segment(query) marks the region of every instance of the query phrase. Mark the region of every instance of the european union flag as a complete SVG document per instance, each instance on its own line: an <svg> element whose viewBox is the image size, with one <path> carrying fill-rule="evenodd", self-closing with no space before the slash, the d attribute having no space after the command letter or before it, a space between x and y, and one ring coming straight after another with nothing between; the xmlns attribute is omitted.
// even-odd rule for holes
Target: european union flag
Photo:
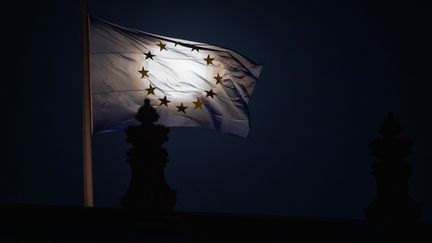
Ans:
<svg viewBox="0 0 432 243"><path fill-rule="evenodd" d="M102 132L122 130L126 127L136 123L134 116L146 97L158 112L160 116L159 123L171 127L179 127L183 126L211 128L221 132L246 137L249 131L249 114L247 105L261 71L262 66L255 63L247 58L232 50L212 45L161 36L123 27L95 18L90 18L90 45L93 130L97 133Z"/></svg>

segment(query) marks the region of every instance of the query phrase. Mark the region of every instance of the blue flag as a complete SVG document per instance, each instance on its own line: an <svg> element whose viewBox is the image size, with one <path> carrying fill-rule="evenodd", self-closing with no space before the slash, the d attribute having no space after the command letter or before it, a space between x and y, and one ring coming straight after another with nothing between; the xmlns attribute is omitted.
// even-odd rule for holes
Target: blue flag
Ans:
<svg viewBox="0 0 432 243"><path fill-rule="evenodd" d="M135 114L146 98L150 100L151 104L157 111L160 116L158 123L170 127L180 127L184 126L209 128L225 133L246 137L249 131L249 114L247 105L261 71L261 66L232 50L213 45L166 37L126 28L95 18L90 18L90 45L93 130L95 133L121 130L130 125L138 123L134 118Z"/></svg>

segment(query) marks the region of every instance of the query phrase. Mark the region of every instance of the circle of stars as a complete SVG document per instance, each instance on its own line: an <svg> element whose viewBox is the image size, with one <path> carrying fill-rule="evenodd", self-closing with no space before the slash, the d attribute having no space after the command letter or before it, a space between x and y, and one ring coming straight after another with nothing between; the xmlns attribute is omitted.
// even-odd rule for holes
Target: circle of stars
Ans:
<svg viewBox="0 0 432 243"><path fill-rule="evenodd" d="M202 109L205 101L201 97L197 97L195 101L192 102L194 110L198 110ZM191 48L191 52L195 51L199 53L200 48L194 45L184 44L178 42L174 42L175 46L180 45ZM205 99L214 99L217 94L211 89L209 90L204 90L203 93L205 93ZM179 103L181 104L174 106L177 108L177 112L186 114L186 110L190 107L185 106L183 102ZM208 54L206 58L202 58L205 62L207 66L214 65L213 62L216 58ZM168 107L170 102L165 94L163 98L157 98L160 102L159 106L164 106ZM141 70L137 71L141 74L141 79L149 78L149 70L147 70L142 66ZM155 95L155 90L158 88L149 83L149 88L145 89L147 92L147 96L151 95ZM166 48L167 44L161 41L156 44L159 48L160 52L169 50ZM154 61L153 57L158 56L151 53L151 50L146 53L142 53L145 55L145 60L149 59ZM223 75L222 77L218 71L217 76L213 77L216 81L216 85L218 84L222 84L223 80Z"/></svg>

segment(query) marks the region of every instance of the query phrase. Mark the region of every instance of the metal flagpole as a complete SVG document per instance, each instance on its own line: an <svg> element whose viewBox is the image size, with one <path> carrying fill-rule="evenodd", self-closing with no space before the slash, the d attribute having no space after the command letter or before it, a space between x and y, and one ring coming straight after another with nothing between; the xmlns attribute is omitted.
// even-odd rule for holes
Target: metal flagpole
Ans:
<svg viewBox="0 0 432 243"><path fill-rule="evenodd" d="M82 43L82 95L83 99L82 103L83 133L83 167L84 189L84 207L94 207L93 198L93 186L92 163L92 142L91 138L92 128L91 99L90 72L89 36L89 26L88 5L87 0L80 0L81 7Z"/></svg>

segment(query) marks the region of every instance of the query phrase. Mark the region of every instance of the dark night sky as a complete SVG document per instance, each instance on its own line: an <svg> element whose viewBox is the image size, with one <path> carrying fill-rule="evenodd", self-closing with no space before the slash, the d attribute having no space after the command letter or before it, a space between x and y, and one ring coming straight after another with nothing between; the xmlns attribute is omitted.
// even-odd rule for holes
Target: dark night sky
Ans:
<svg viewBox="0 0 432 243"><path fill-rule="evenodd" d="M432 185L432 164L431 63L431 34L427 19L431 9L407 1L388 4L369 4L364 1L170 1L92 0L91 14L117 24L167 36L224 46L238 51L265 66L250 103L252 129L249 138L245 139L197 128L173 128L167 146L171 159L166 172L168 183L179 191L177 209L189 211L226 212L336 218L363 218L362 209L371 203L375 189L370 167L372 161L367 142L377 136L377 128L388 111L393 111L405 129L405 134L414 140L413 154L409 158L412 163L412 197L424 203L424 219L432 221L432 194L428 185ZM17 1L14 6L2 7L2 48L2 156L0 170L0 203L23 203L77 205L82 204L82 180L80 48L80 21L78 1ZM129 168L124 158L128 147L123 133L94 135L95 204L102 207L118 207L129 181Z"/></svg>

